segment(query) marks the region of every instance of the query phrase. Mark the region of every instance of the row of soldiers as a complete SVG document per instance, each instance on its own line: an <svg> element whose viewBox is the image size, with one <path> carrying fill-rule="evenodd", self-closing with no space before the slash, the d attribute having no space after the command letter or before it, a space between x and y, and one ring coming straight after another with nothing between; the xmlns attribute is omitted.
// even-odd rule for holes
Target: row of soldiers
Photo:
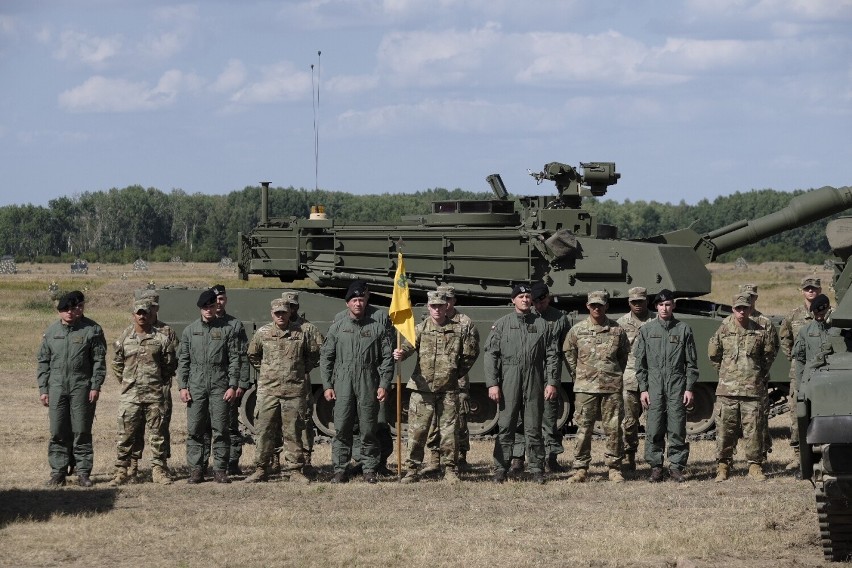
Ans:
<svg viewBox="0 0 852 568"><path fill-rule="evenodd" d="M427 316L416 328L416 343L405 341L393 350L387 313L369 305L367 284L357 280L346 291L346 309L338 314L325 337L298 313L298 292L286 292L271 302L272 322L260 328L249 343L242 323L225 312L227 297L223 285L202 292L197 303L201 316L184 330L180 340L158 317L158 296L148 290L133 303L133 322L117 339L110 370L121 383L115 484L135 479L146 432L152 455L152 480L171 484L169 431L172 377L177 376L181 399L187 406L189 484L203 481L212 450L214 480L225 483L239 468L240 443L236 414L238 398L250 387L248 363L258 370L256 417L258 444L255 472L245 481L266 481L277 456L276 447L283 447L281 468L290 479L309 481L312 439L310 370L319 366L325 399L334 402L333 482L347 482L353 445L360 448L360 466L366 482L375 483L387 454L380 449L378 415L389 390L394 363L416 354L418 359L407 386L411 390L405 484L443 465L445 479L454 483L467 466L467 374L479 355L479 338L471 319L455 310L455 291L447 285L428 293ZM639 416L647 409L645 458L651 467L650 481L683 480L689 449L685 434L686 413L698 375L693 330L673 316L674 296L665 289L653 301L658 317L651 318L646 289L637 286L629 291L630 311L616 322L608 318L609 296L604 290L588 294L589 317L571 328L564 313L554 307L544 282L512 288L513 311L493 324L483 352L489 397L499 405L494 481L500 483L528 468L534 482L544 483L544 470L560 471L556 457L563 449L556 422L563 356L574 383L576 436L571 483L587 480L594 423L600 419L606 436L605 459L611 482L623 482L622 470L635 471ZM718 481L727 479L741 426L751 478L763 479L762 465L768 452L767 395L768 370L780 347L800 364L793 366L791 388L795 388L795 372L825 347L819 340L829 308L818 279L808 277L801 282L805 303L782 322L780 339L772 324L754 308L757 286L746 285L733 300L733 311L710 340L707 353L719 372L717 413ZM73 291L58 301L60 320L47 329L38 356L40 398L50 408L51 436L49 452L52 485L64 485L66 475L76 466L80 485L89 486L92 463L91 423L106 369L103 330L84 315L85 297ZM668 471L663 470L666 441L668 445ZM424 466L427 445L434 460ZM794 419L792 444L798 442Z"/></svg>

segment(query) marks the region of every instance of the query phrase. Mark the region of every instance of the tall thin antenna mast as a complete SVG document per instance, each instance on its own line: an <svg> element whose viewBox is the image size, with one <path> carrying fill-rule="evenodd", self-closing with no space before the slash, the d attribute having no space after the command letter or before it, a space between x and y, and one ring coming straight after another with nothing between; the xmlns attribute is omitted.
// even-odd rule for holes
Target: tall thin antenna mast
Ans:
<svg viewBox="0 0 852 568"><path fill-rule="evenodd" d="M318 190L318 175L319 153L318 117L319 113L320 97L320 84L321 62L321 51L317 51L316 79L314 82L314 65L311 63L312 79L312 98L314 118L314 141L315 163L315 190Z"/></svg>

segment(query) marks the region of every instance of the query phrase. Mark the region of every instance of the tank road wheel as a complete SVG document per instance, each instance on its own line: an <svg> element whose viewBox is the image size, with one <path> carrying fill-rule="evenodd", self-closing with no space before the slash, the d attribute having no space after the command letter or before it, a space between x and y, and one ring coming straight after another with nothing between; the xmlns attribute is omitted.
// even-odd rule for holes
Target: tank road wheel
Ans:
<svg viewBox="0 0 852 568"><path fill-rule="evenodd" d="M564 389L562 385L558 386L559 406L560 411L558 416L556 425L557 429L561 431L562 429L571 417L571 404L567 393Z"/></svg>
<svg viewBox="0 0 852 568"><path fill-rule="evenodd" d="M711 385L704 383L696 383L693 393L694 395L694 404L692 409L687 411L687 419L686 430L688 435L692 435L701 434L712 430L715 426L714 406L715 402L715 389Z"/></svg>
<svg viewBox="0 0 852 568"><path fill-rule="evenodd" d="M255 416L256 394L256 386L252 386L243 393L238 411L238 415L242 433L251 435L253 438L256 434L254 420Z"/></svg>
<svg viewBox="0 0 852 568"><path fill-rule="evenodd" d="M389 390L385 404L386 420L392 435L396 436L397 432L396 423L396 406L397 394L395 385ZM403 386L402 389L402 398L401 403L402 407L401 418L401 426L403 437L407 434L408 411L410 395L410 391Z"/></svg>
<svg viewBox="0 0 852 568"><path fill-rule="evenodd" d="M469 433L473 436L486 434L490 432L496 427L498 420L498 410L497 403L488 398L488 390L484 384L472 384L470 388L469 400L470 412L467 417Z"/></svg>
<svg viewBox="0 0 852 568"><path fill-rule="evenodd" d="M314 398L313 421L320 433L326 436L334 436L335 432L333 419L334 413L334 401L327 401L324 397L321 386L319 390L314 392Z"/></svg>

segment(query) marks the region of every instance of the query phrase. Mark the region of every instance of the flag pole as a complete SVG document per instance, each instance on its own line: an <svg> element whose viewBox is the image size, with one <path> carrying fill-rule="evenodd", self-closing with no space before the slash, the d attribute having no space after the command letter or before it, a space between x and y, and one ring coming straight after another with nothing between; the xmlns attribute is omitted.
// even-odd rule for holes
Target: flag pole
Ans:
<svg viewBox="0 0 852 568"><path fill-rule="evenodd" d="M402 463L401 450L402 446L401 441L402 437L401 420L402 411L401 406L402 402L401 389L401 362L397 360L396 365L396 430L397 434L396 439L397 468L398 474L398 478L402 478ZM397 349L401 349L401 333L397 330Z"/></svg>

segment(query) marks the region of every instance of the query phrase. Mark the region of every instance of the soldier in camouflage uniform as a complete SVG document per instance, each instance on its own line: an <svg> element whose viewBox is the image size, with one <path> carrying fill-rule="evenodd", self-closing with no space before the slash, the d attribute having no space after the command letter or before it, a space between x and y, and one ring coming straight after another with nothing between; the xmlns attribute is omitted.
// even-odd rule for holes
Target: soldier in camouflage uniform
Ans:
<svg viewBox="0 0 852 568"><path fill-rule="evenodd" d="M362 468L364 480L369 483L377 483L377 472L382 454L377 437L379 406L386 399L393 373L392 348L387 326L367 312L368 289L364 281L353 281L345 296L348 310L345 316L333 322L320 352L320 371L326 401L335 401L334 412L335 435L333 440L332 457L335 474L331 482L340 483L348 480L347 468L352 452L353 430L357 420L361 440Z"/></svg>
<svg viewBox="0 0 852 568"><path fill-rule="evenodd" d="M642 287L633 287L628 290L629 312L618 319L617 323L626 333L631 349L623 377L623 392L624 418L622 424L624 447L626 462L624 469L631 472L635 471L635 455L638 449L639 441L639 421L642 414L642 407L639 394L639 387L635 369L635 359L632 348L639 334L639 329L650 320L650 313L648 307L647 290Z"/></svg>
<svg viewBox="0 0 852 568"><path fill-rule="evenodd" d="M419 480L418 470L423 460L428 433L434 420L438 423L441 459L445 466L444 480L452 483L459 482L456 470L459 384L460 378L466 375L478 356L478 348L463 324L455 323L447 317L448 304L446 295L440 291L430 291L427 295L429 317L415 327L416 340L414 346L404 338L400 348L394 350L393 356L396 361L402 361L413 353L417 352L417 364L406 386L411 391L409 401L406 473L401 482L406 483L415 482Z"/></svg>
<svg viewBox="0 0 852 568"><path fill-rule="evenodd" d="M157 316L147 299L135 301L133 305L133 323L125 329L116 343L111 368L113 374L121 385L118 418L118 435L116 468L113 483L119 485L135 480L136 471L132 476L128 471L140 432L144 435L147 430L152 456L152 478L155 483L168 484L172 483L167 471L167 456L165 450L165 424L163 418L165 411L165 385L171 381L177 366L175 337L152 325Z"/></svg>
<svg viewBox="0 0 852 568"><path fill-rule="evenodd" d="M540 484L544 483L544 446L542 436L542 414L544 401L558 397L558 348L556 338L547 322L532 310L531 286L520 284L512 288L513 312L497 320L492 327L485 348L485 377L489 398L499 405L498 434L494 449L495 471L493 479L494 483L504 483L510 463L518 420L522 413L529 465L533 481Z"/></svg>
<svg viewBox="0 0 852 568"><path fill-rule="evenodd" d="M789 377L790 385L788 398L790 402L791 430L790 445L794 448L795 457L787 466L787 470L800 469L798 420L796 415L797 377L797 363L793 358L793 346L800 330L813 320L813 314L809 309L814 298L821 294L821 279L813 276L805 276L801 282L801 290L803 298L803 303L788 314L782 321L779 332L781 348L791 364Z"/></svg>
<svg viewBox="0 0 852 568"><path fill-rule="evenodd" d="M744 293L734 297L732 304L734 314L725 318L708 343L708 358L720 374L716 391L717 457L717 482L725 481L728 477L736 448L740 423L742 427L746 458L749 464L749 477L757 481L765 481L762 465L765 461L763 418L764 411L765 383L769 368L777 355L776 347L768 330L751 318L753 309L750 297Z"/></svg>
<svg viewBox="0 0 852 568"><path fill-rule="evenodd" d="M629 341L625 332L615 321L607 317L609 295L605 290L588 293L586 306L590 313L589 317L573 326L566 336L563 347L568 368L574 378L575 408L574 421L578 428L575 443L573 468L574 472L568 482L586 482L591 458L591 441L596 420L600 418L606 439L605 462L609 469L609 480L618 484L624 481L621 471L623 456L623 445L621 424L623 417L623 383L622 379L630 349Z"/></svg>
<svg viewBox="0 0 852 568"><path fill-rule="evenodd" d="M47 485L63 486L68 472L72 454L77 469L79 485L85 487L93 485L90 477L93 461L92 428L96 405L105 376L106 344L102 328L95 322L83 315L85 298L81 292L73 291L61 297L57 305L60 319L47 328L37 355L37 379L40 403L49 408L50 434L48 456L52 473Z"/></svg>
<svg viewBox="0 0 852 568"><path fill-rule="evenodd" d="M457 438L458 458L456 462L456 469L462 473L471 471L471 467L467 461L467 453L470 449L470 443L467 419L470 410L469 397L469 379L466 375L459 377L459 396ZM475 353L479 354L479 333L472 321L468 316L459 312L455 309L456 303L455 290L454 286L444 284L437 287L437 291L442 293L446 296L447 306L447 316L453 324L463 326L468 337L467 341L473 342ZM429 461L420 472L423 475L440 471L440 433L436 417L430 427L426 444L430 457Z"/></svg>
<svg viewBox="0 0 852 568"><path fill-rule="evenodd" d="M230 483L227 472L230 452L229 419L229 410L234 401L240 378L240 342L233 327L217 316L216 295L210 290L204 290L197 301L201 317L186 327L182 333L179 347L177 379L181 399L187 406L187 463L190 469L189 484L201 483L204 479L205 447L208 451L212 440L214 480L219 483ZM209 442L207 436L208 423L213 430Z"/></svg>
<svg viewBox="0 0 852 568"><path fill-rule="evenodd" d="M269 476L268 465L275 448L276 430L283 432L284 458L282 469L292 481L309 482L303 470L306 460L304 444L304 431L312 417L308 413L305 395L305 382L309 372L318 364L320 343L310 329L290 320L291 313L289 304L281 297L271 301L272 322L261 327L254 335L247 349L248 360L258 371L256 408L258 440L257 444L256 471L244 481L249 482L265 481Z"/></svg>

